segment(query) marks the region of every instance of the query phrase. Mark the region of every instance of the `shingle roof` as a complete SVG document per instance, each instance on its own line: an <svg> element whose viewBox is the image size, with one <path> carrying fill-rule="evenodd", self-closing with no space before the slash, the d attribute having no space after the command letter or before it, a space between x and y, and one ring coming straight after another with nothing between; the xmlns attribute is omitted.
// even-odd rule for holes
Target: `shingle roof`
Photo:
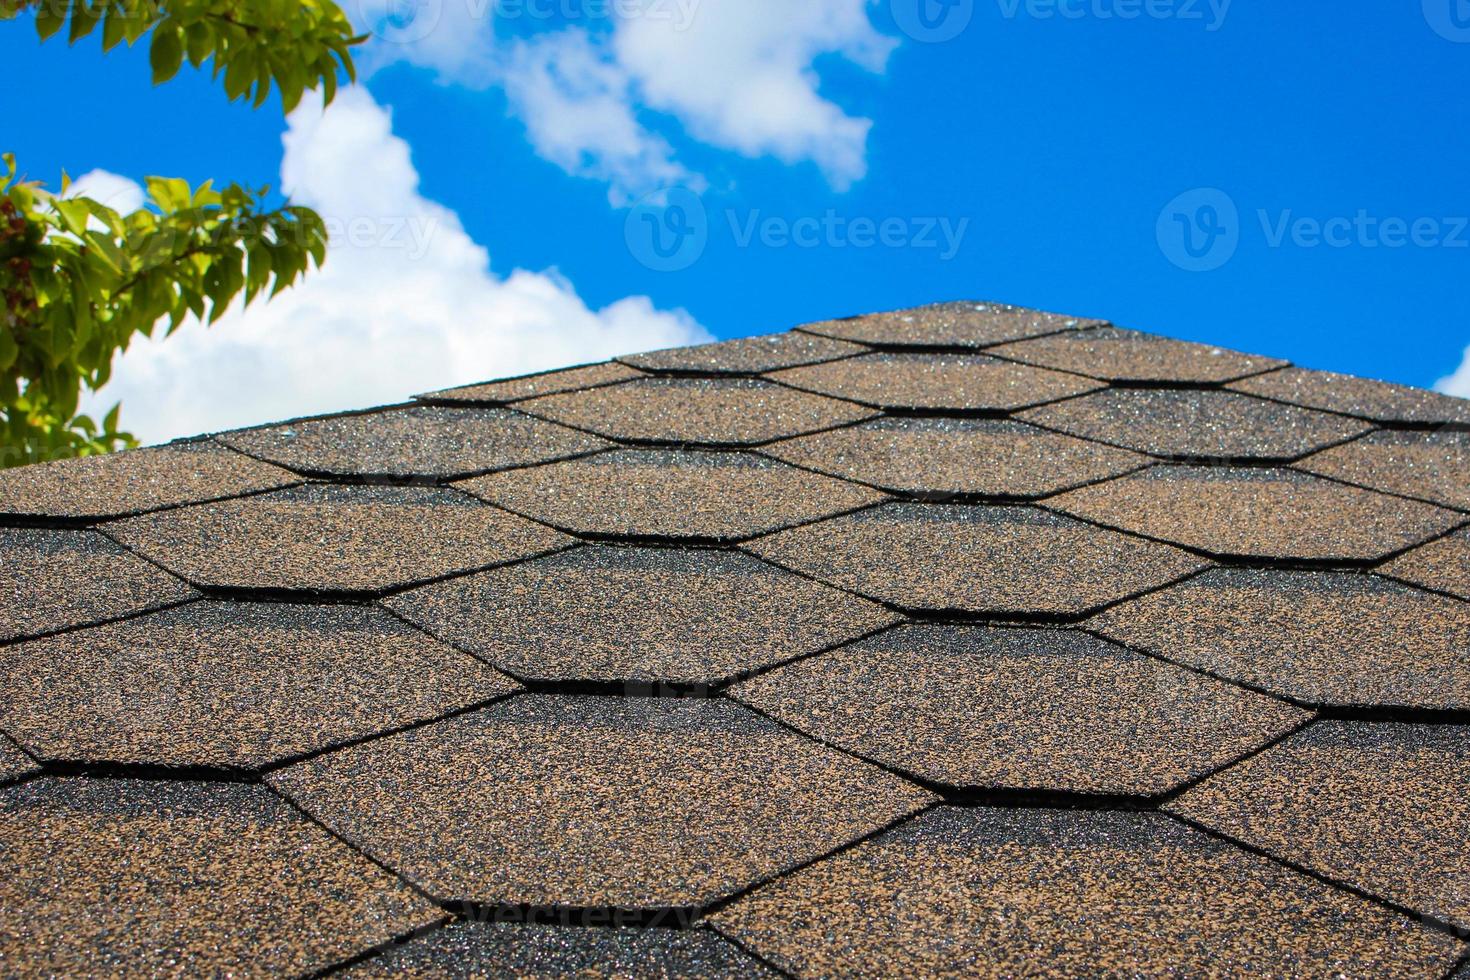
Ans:
<svg viewBox="0 0 1470 980"><path fill-rule="evenodd" d="M407 405L239 431L138 452L1 472L0 477L0 974L333 974L368 976L1337 975L1449 976L1470 960L1470 402L1067 317L986 303L951 303L432 393Z"/></svg>

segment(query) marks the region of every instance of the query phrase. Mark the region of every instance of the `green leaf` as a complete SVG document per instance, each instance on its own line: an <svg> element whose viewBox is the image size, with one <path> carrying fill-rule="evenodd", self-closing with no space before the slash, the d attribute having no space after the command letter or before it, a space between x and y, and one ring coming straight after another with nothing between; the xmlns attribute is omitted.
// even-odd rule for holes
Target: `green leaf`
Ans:
<svg viewBox="0 0 1470 980"><path fill-rule="evenodd" d="M152 71L152 80L155 85L168 81L178 72L182 64L184 49L180 30L175 22L169 20L162 23L155 28L150 50L150 64Z"/></svg>
<svg viewBox="0 0 1470 980"><path fill-rule="evenodd" d="M41 40L46 40L52 37L65 25L65 12L61 3L53 2L39 3L35 24L37 32Z"/></svg>

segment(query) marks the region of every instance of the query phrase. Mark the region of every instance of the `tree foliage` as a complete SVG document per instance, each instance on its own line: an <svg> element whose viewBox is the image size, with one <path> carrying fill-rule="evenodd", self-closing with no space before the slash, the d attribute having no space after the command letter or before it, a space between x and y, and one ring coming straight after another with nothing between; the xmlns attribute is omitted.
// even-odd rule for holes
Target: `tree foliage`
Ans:
<svg viewBox="0 0 1470 980"><path fill-rule="evenodd" d="M77 413L83 387L94 391L108 381L114 357L136 336L150 336L161 327L171 334L189 315L211 324L235 301L275 295L325 259L327 236L322 220L310 209L290 206L269 210L261 206L268 189L193 187L180 178L148 178L146 207L125 215L86 197L72 196L64 174L59 195L19 175L14 157L6 153L0 177L0 295L5 302L0 341L0 466L109 451L137 443L119 427L118 406L99 421ZM100 30L103 50L150 36L150 63L155 84L170 80L186 61L198 68L208 62L230 99L249 99L258 107L276 90L287 112L310 90L319 89L328 103L335 94L339 73L354 78L350 47L359 42L342 10L330 0L0 0L0 21L30 12L42 41L64 32L73 43Z"/></svg>

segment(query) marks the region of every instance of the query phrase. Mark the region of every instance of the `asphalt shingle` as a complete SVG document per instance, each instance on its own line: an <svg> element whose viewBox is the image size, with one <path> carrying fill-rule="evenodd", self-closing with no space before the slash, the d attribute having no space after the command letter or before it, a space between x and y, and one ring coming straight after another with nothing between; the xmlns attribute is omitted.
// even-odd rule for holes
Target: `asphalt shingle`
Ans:
<svg viewBox="0 0 1470 980"><path fill-rule="evenodd" d="M215 437L234 448L310 476L443 480L589 454L612 445L602 439L510 410L416 406L362 415L346 416L229 433Z"/></svg>
<svg viewBox="0 0 1470 980"><path fill-rule="evenodd" d="M857 638L897 621L880 607L778 569L741 553L637 548L587 547L410 591L387 601L391 609L447 640L521 679L548 682L708 685Z"/></svg>
<svg viewBox="0 0 1470 980"><path fill-rule="evenodd" d="M616 361L593 364L443 390L420 396L422 400L459 404L486 405L505 405L535 397L602 386L641 377L642 373Z"/></svg>
<svg viewBox="0 0 1470 980"><path fill-rule="evenodd" d="M1397 558L1380 568L1380 572L1410 583L1447 593L1470 601L1470 529L1466 529L1423 545Z"/></svg>
<svg viewBox="0 0 1470 980"><path fill-rule="evenodd" d="M862 353L868 348L834 339L795 332L743 338L698 346L668 349L623 357L621 361L645 371L654 372L724 374L755 374L803 365L835 360Z"/></svg>
<svg viewBox="0 0 1470 980"><path fill-rule="evenodd" d="M9 696L0 707L0 725L43 761L86 764L107 763L248 770L481 703L515 690L518 685L475 660L444 647L383 611L359 607L198 602L176 609L0 649L0 681Z"/></svg>
<svg viewBox="0 0 1470 980"><path fill-rule="evenodd" d="M1202 783L1169 806L1171 811L1288 861L1463 930L1470 929L1470 777L1470 728L1450 725L1371 724L1328 721L1315 724L1290 739Z"/></svg>
<svg viewBox="0 0 1470 980"><path fill-rule="evenodd" d="M1452 967L1464 947L1443 933L1193 831L1155 813L943 808L758 890L712 917L716 927L796 976L1135 976L1438 976Z"/></svg>
<svg viewBox="0 0 1470 980"><path fill-rule="evenodd" d="M1334 412L1384 423L1415 424L1457 423L1470 425L1470 401L1430 391L1340 374L1296 368L1287 368L1231 383L1232 389L1291 404Z"/></svg>
<svg viewBox="0 0 1470 980"><path fill-rule="evenodd" d="M869 833L930 803L930 795L875 768L802 739L723 699L575 698L527 694L468 715L324 756L278 772L270 780L321 821L440 899L488 904L656 910L702 906Z"/></svg>
<svg viewBox="0 0 1470 980"><path fill-rule="evenodd" d="M1108 531L1034 508L909 504L890 504L787 531L748 543L746 549L777 564L902 609L1013 616L1076 617L1110 603L1165 584L1206 567L1208 562L1176 549Z"/></svg>
<svg viewBox="0 0 1470 980"><path fill-rule="evenodd" d="M1347 444L1323 451L1299 463L1299 467L1313 473L1371 489L1403 495L1462 510L1470 510L1470 432L1443 431L1431 433L1409 432L1377 432Z"/></svg>
<svg viewBox="0 0 1470 980"><path fill-rule="evenodd" d="M110 535L195 584L221 589L280 590L307 593L369 593L530 557L572 544L566 536L451 491L426 488L308 486L236 501L198 506L134 518L105 526Z"/></svg>
<svg viewBox="0 0 1470 980"><path fill-rule="evenodd" d="M994 349L993 354L1028 364L1071 372L1111 382L1137 384L1219 384L1284 366L1286 362L1130 330L1101 328L1018 342Z"/></svg>
<svg viewBox="0 0 1470 980"><path fill-rule="evenodd" d="M882 347L977 349L1010 341L1100 325L1101 321L1088 320L997 303L969 301L942 303L900 311L865 315L802 325L801 331Z"/></svg>
<svg viewBox="0 0 1470 980"><path fill-rule="evenodd" d="M0 783L6 783L20 779L39 771L37 764L31 759L14 743L4 735L0 733Z"/></svg>

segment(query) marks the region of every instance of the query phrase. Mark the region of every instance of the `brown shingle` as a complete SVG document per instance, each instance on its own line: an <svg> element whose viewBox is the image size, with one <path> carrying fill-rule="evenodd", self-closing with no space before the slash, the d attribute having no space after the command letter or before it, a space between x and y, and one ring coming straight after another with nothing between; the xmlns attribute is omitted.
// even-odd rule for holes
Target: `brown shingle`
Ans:
<svg viewBox="0 0 1470 980"><path fill-rule="evenodd" d="M1323 451L1299 463L1301 469L1363 487L1404 495L1463 510L1470 510L1470 432L1377 432L1348 444Z"/></svg>
<svg viewBox="0 0 1470 980"><path fill-rule="evenodd" d="M1223 383L1285 365L1286 362L1130 330L1102 328L1025 341L996 348L994 354L1029 364L1068 371L1112 382L1198 384Z"/></svg>
<svg viewBox="0 0 1470 980"><path fill-rule="evenodd" d="M904 609L988 614L1072 617L1145 590L1160 586L1207 566L1207 562L1175 549L1104 530L1033 508L906 504L891 504L784 532L748 544L745 548L778 564Z"/></svg>
<svg viewBox="0 0 1470 980"><path fill-rule="evenodd" d="M1149 459L1129 452L1057 434L1013 421L909 418L888 418L772 444L761 451L791 463L900 494L926 498L967 497L1034 499L1131 471L1147 464Z"/></svg>
<svg viewBox="0 0 1470 980"><path fill-rule="evenodd" d="M867 348L835 339L794 332L782 334L750 337L704 345L663 350L623 357L621 361L646 371L664 372L756 374L795 366L835 360L864 352Z"/></svg>
<svg viewBox="0 0 1470 980"><path fill-rule="evenodd" d="M528 375L520 377L444 390L421 396L425 400L463 404L490 405L503 405L534 397L601 386L641 377L642 373L615 361Z"/></svg>
<svg viewBox="0 0 1470 980"><path fill-rule="evenodd" d="M931 802L931 795L859 761L813 744L726 700L656 698L578 698L526 694L468 715L324 756L278 772L270 780L316 817L440 899L490 904L655 910L701 906L866 834Z"/></svg>
<svg viewBox="0 0 1470 980"><path fill-rule="evenodd" d="M897 621L882 608L786 572L739 553L661 549L588 547L411 591L387 602L391 609L519 678L545 682L712 684L856 638Z"/></svg>
<svg viewBox="0 0 1470 980"><path fill-rule="evenodd" d="M461 484L466 491L505 508L577 534L603 538L676 539L726 543L878 502L884 497L873 490L804 471L751 454L646 450L628 450L542 467L487 476Z"/></svg>
<svg viewBox="0 0 1470 980"><path fill-rule="evenodd" d="M872 412L849 403L794 390L762 380L656 378L534 399L517 405L520 410L621 441L660 445L747 446L829 428L871 417Z"/></svg>
<svg viewBox="0 0 1470 980"><path fill-rule="evenodd" d="M1438 507L1406 501L1324 480L1294 470L1161 466L1076 490L1048 500L1047 505L1086 519L1225 557L1283 560L1327 561L1343 563L1375 561L1449 530L1464 520L1464 516Z"/></svg>
<svg viewBox="0 0 1470 980"><path fill-rule="evenodd" d="M443 479L536 464L589 453L612 445L602 439L509 410L416 406L363 415L346 416L229 433L216 438L241 451L311 475Z"/></svg>
<svg viewBox="0 0 1470 980"><path fill-rule="evenodd" d="M1322 722L1267 751L1208 780L1179 798L1169 809L1185 817L1323 875L1463 929L1470 928L1470 742L1470 727Z"/></svg>
<svg viewBox="0 0 1470 980"><path fill-rule="evenodd" d="M1412 583L1470 600L1470 529L1466 529L1421 546L1395 559L1378 570L1382 573Z"/></svg>
<svg viewBox="0 0 1470 980"><path fill-rule="evenodd" d="M45 779L0 791L0 909L0 955L5 973L18 976L262 976L310 973L441 919L443 914L259 786L93 779Z"/></svg>
<svg viewBox="0 0 1470 980"><path fill-rule="evenodd" d="M1087 320L1002 304L972 301L943 303L887 313L877 313L804 325L798 330L877 346L974 349L1029 337L1035 337L1097 325L1102 321Z"/></svg>
<svg viewBox="0 0 1470 980"><path fill-rule="evenodd" d="M662 928L583 928L574 926L467 922L442 929L341 974L349 978L426 977L523 978L545 977L616 978L645 978L649 980L735 980L739 978L774 980L779 976L708 929L681 930Z"/></svg>
<svg viewBox="0 0 1470 980"><path fill-rule="evenodd" d="M1455 423L1470 424L1470 401L1429 391L1340 374L1296 368L1288 368L1239 381L1229 385L1232 389L1292 404L1335 412L1385 423Z"/></svg>
<svg viewBox="0 0 1470 980"><path fill-rule="evenodd" d="M1173 667L1075 631L959 626L916 625L903 627L823 655L803 660L737 685L731 695L797 729L886 766L947 787L975 790L1147 797L1160 794L1242 756L1312 717L1309 712Z"/></svg>
<svg viewBox="0 0 1470 980"><path fill-rule="evenodd" d="M0 528L0 642L108 620L187 600L197 594L188 586L121 548L98 533L85 531Z"/></svg>
<svg viewBox="0 0 1470 980"><path fill-rule="evenodd" d="M571 538L450 491L425 488L353 487L313 485L236 501L192 507L134 518L106 526L110 535L194 583L216 588L287 590L316 593L373 592L529 557L570 545Z"/></svg>
<svg viewBox="0 0 1470 980"><path fill-rule="evenodd" d="M1113 389L1026 411L1020 419L1077 436L1163 457L1193 459L1290 461L1318 449L1366 433L1372 426L1334 415L1282 405L1230 392L1211 390L1177 390Z"/></svg>
<svg viewBox="0 0 1470 980"><path fill-rule="evenodd" d="M9 697L0 707L0 725L43 761L210 767L247 770L491 700L517 689L513 682L471 658L444 647L382 611L358 607L196 602L180 608L0 650L0 681Z"/></svg>
<svg viewBox="0 0 1470 980"><path fill-rule="evenodd" d="M1362 574L1218 569L1102 613L1086 625L1128 645L1236 681L1314 705L1393 707L1429 709L1470 709L1470 605Z"/></svg>
<svg viewBox="0 0 1470 980"><path fill-rule="evenodd" d="M0 783L7 783L28 776L40 770L37 764L31 759L16 745L2 734L0 734Z"/></svg>
<svg viewBox="0 0 1470 980"><path fill-rule="evenodd" d="M715 925L775 964L799 976L1145 976L1437 976L1451 967L1464 948L1447 935L1219 842L1159 815L1142 813L940 808L826 861L818 862L749 895L713 917Z"/></svg>
<svg viewBox="0 0 1470 980"><path fill-rule="evenodd" d="M875 353L831 363L796 368L771 374L771 379L801 389L885 410L998 414L1095 390L1102 385L1077 376L1043 370L979 355Z"/></svg>
<svg viewBox="0 0 1470 980"><path fill-rule="evenodd" d="M48 463L0 471L0 515L88 521L143 512L189 503L202 502L284 487L300 482L296 475L205 440Z"/></svg>

